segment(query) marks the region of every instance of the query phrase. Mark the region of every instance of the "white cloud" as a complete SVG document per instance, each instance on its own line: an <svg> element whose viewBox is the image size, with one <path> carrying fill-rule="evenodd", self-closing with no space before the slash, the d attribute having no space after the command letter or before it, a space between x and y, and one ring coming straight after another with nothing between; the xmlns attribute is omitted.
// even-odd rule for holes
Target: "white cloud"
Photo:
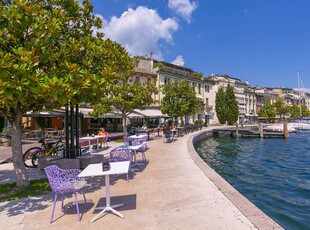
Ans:
<svg viewBox="0 0 310 230"><path fill-rule="evenodd" d="M177 31L179 27L178 23L173 18L162 19L155 10L140 6L135 9L130 8L119 17L113 16L110 21L103 20L103 29L100 30L105 33L105 38L109 38L123 45L131 55L145 55L153 52L155 58L159 60L162 59L162 53L160 49L160 42L164 41L167 43L173 43L173 32ZM100 15L95 15L102 17Z"/></svg>
<svg viewBox="0 0 310 230"><path fill-rule="evenodd" d="M185 0L169 0L168 2L168 6L171 10L175 11L175 13L181 17L189 23L190 23L191 19L192 12L196 9L198 5L197 4L195 1Z"/></svg>
<svg viewBox="0 0 310 230"><path fill-rule="evenodd" d="M182 55L178 55L172 63L172 64L180 66L184 66L185 63Z"/></svg>

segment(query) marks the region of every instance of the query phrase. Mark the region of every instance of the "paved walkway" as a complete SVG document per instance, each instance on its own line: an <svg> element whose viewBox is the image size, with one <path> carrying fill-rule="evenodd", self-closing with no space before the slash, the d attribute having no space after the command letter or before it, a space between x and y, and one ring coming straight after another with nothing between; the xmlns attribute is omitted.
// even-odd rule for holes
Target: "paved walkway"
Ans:
<svg viewBox="0 0 310 230"><path fill-rule="evenodd" d="M90 207L86 209L84 205L80 204L80 210L83 214L80 222L77 221L77 216L72 196L65 200L65 213L60 212L61 201L57 202L53 224L49 223L53 197L52 194L13 201L0 203L0 229L21 229L25 230L46 229L115 229L148 229L152 230L185 229L257 229L249 219L253 216L261 215L254 205L244 215L215 185L208 177L204 168L194 156L190 141L195 134L189 134L170 143L164 143L161 137L148 142L149 150L147 151L148 165L135 175L129 182L123 176L111 183L111 203L123 202L125 206L116 209L124 215L124 219L109 213L91 224L91 220L97 212L93 209L98 205L103 205L105 195L103 178L95 177L89 180L86 196ZM255 225L262 229L276 229L281 228L264 215L265 224L256 221ZM6 166L0 165L1 173L4 166L7 174L11 170ZM244 203L240 197L239 202ZM0 175L0 181L4 178ZM78 197L82 201L82 196Z"/></svg>

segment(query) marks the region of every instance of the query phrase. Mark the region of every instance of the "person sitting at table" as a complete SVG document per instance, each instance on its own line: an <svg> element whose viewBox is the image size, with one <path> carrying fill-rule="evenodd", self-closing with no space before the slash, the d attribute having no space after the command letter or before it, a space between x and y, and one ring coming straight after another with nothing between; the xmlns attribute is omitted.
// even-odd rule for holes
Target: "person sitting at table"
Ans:
<svg viewBox="0 0 310 230"><path fill-rule="evenodd" d="M147 128L147 124L145 122L142 127L143 130L146 130Z"/></svg>
<svg viewBox="0 0 310 230"><path fill-rule="evenodd" d="M98 133L98 136L102 136L102 138L99 138L100 149L101 148L103 143L104 144L107 142L108 138L108 132L106 131L105 130L103 127L101 127Z"/></svg>
<svg viewBox="0 0 310 230"><path fill-rule="evenodd" d="M171 135L171 131L169 127L169 126L164 123L162 127L163 129L164 138L165 138L170 141Z"/></svg>
<svg viewBox="0 0 310 230"><path fill-rule="evenodd" d="M175 123L171 123L170 130L172 132L173 136L176 136L177 132L176 128L174 124Z"/></svg>

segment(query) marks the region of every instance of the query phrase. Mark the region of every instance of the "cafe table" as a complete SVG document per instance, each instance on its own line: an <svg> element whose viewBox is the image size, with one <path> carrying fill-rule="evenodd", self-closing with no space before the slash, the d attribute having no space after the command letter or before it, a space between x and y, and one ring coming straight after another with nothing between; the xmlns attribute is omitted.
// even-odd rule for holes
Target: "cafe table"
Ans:
<svg viewBox="0 0 310 230"><path fill-rule="evenodd" d="M103 216L105 212L111 212L120 217L123 218L123 214L122 214L114 209L115 208L122 207L123 203L111 205L110 196L110 185L109 176L111 175L124 174L128 173L129 169L130 161L124 161L120 162L110 162L110 170L106 171L102 171L102 163L94 164L90 164L77 176L80 177L88 177L101 176L105 176L105 184L106 202L106 206L104 207L96 207L95 210L103 210L95 216L91 221L92 222L96 221L98 219L102 216Z"/></svg>
<svg viewBox="0 0 310 230"><path fill-rule="evenodd" d="M145 164L138 163L137 160L137 150L141 148L142 146L143 148L144 143L141 144L137 145L127 145L127 144L116 147L115 149L129 149L133 151L134 155L134 164L132 164L132 167L137 166L141 165L140 166L144 165Z"/></svg>
<svg viewBox="0 0 310 230"><path fill-rule="evenodd" d="M144 138L148 136L147 134L141 134L137 135L133 135L129 136L129 138L134 139L139 139L137 140Z"/></svg>
<svg viewBox="0 0 310 230"><path fill-rule="evenodd" d="M96 149L98 150L99 143L99 139L102 138L103 138L103 136L97 135L93 136L89 136L83 137L79 139L80 142L87 141L89 142L89 147L91 151L92 147L91 142L93 140L96 140L96 147L97 145Z"/></svg>

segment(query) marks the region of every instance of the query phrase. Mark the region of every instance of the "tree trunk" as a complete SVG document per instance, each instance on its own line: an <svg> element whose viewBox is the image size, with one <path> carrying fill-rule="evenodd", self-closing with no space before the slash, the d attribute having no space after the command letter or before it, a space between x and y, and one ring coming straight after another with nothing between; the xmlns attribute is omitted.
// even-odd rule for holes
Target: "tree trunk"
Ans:
<svg viewBox="0 0 310 230"><path fill-rule="evenodd" d="M126 118L128 117L124 116L122 118L123 132L123 138L124 142L125 142L127 134L126 122Z"/></svg>
<svg viewBox="0 0 310 230"><path fill-rule="evenodd" d="M23 155L22 148L22 127L21 125L22 113L19 111L15 119L16 120L11 121L12 139L12 152L13 164L16 175L16 179L17 185L20 188L26 187L30 184L29 180L23 160L22 153Z"/></svg>

